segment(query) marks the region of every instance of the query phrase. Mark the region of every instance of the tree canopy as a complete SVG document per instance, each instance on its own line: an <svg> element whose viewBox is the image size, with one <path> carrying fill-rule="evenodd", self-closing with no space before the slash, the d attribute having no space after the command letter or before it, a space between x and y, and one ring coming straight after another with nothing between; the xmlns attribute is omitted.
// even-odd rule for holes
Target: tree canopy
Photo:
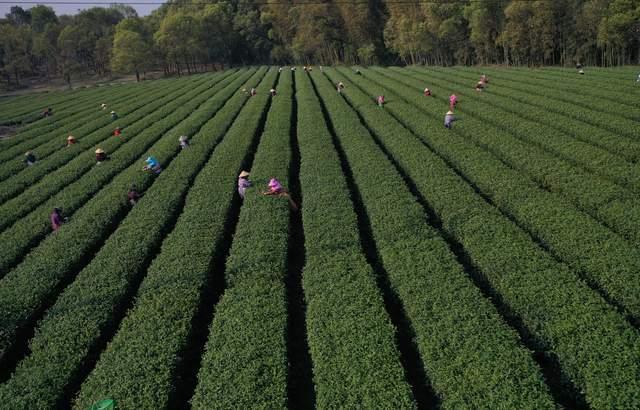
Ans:
<svg viewBox="0 0 640 410"><path fill-rule="evenodd" d="M170 0L148 16L140 17L131 6L115 4L108 8L90 8L72 16L58 16L51 8L39 5L27 10L15 5L0 23L0 73L7 82L19 84L24 76L63 76L69 81L78 75L109 75L113 72L140 73L153 68L172 73L200 71L216 64L304 63L311 64L357 64L392 63L453 65L457 64L570 65L576 63L605 66L640 63L640 0L436 0L411 2L395 0L327 0L316 2L293 0L225 0L205 2L201 0Z"/></svg>

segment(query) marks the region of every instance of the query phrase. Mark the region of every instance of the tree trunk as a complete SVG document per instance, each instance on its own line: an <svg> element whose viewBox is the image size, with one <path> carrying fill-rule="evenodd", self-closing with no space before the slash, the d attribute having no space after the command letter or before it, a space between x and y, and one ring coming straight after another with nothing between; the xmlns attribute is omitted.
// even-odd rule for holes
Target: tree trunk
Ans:
<svg viewBox="0 0 640 410"><path fill-rule="evenodd" d="M140 74L138 70L135 71L136 75L136 78L137 82L140 82Z"/></svg>

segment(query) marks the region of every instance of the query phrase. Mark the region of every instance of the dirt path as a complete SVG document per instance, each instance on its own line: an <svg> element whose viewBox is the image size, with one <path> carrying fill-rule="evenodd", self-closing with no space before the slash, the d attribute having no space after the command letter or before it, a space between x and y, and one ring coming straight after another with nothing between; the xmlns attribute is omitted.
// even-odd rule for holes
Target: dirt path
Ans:
<svg viewBox="0 0 640 410"><path fill-rule="evenodd" d="M11 138L15 135L17 131L17 127L5 126L0 126L0 140L3 140Z"/></svg>

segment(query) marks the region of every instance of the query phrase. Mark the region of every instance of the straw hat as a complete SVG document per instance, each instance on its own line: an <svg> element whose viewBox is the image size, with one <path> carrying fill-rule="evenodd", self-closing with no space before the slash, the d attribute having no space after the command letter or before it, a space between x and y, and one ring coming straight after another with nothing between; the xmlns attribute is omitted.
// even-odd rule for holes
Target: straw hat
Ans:
<svg viewBox="0 0 640 410"><path fill-rule="evenodd" d="M244 178L249 176L251 174L248 172L243 170L239 175L240 178Z"/></svg>
<svg viewBox="0 0 640 410"><path fill-rule="evenodd" d="M103 150L100 148L96 149L95 152L96 154L100 154L105 153L104 150Z"/></svg>
<svg viewBox="0 0 640 410"><path fill-rule="evenodd" d="M115 114L115 111L112 111L109 113L114 114Z"/></svg>
<svg viewBox="0 0 640 410"><path fill-rule="evenodd" d="M71 135L69 135L67 139L68 140L74 140L75 138Z"/></svg>
<svg viewBox="0 0 640 410"><path fill-rule="evenodd" d="M32 153L32 151L27 151L25 154L25 156L31 155Z"/></svg>
<svg viewBox="0 0 640 410"><path fill-rule="evenodd" d="M449 111L445 114L448 115L452 115L455 114L451 111Z"/></svg>

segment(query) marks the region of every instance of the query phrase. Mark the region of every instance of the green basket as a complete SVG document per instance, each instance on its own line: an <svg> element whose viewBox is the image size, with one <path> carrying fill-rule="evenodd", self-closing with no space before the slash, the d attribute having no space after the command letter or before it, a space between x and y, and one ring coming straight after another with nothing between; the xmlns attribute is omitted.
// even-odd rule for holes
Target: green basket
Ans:
<svg viewBox="0 0 640 410"><path fill-rule="evenodd" d="M115 400L109 399L103 399L105 400L100 400L92 405L89 410L116 410L116 404Z"/></svg>

